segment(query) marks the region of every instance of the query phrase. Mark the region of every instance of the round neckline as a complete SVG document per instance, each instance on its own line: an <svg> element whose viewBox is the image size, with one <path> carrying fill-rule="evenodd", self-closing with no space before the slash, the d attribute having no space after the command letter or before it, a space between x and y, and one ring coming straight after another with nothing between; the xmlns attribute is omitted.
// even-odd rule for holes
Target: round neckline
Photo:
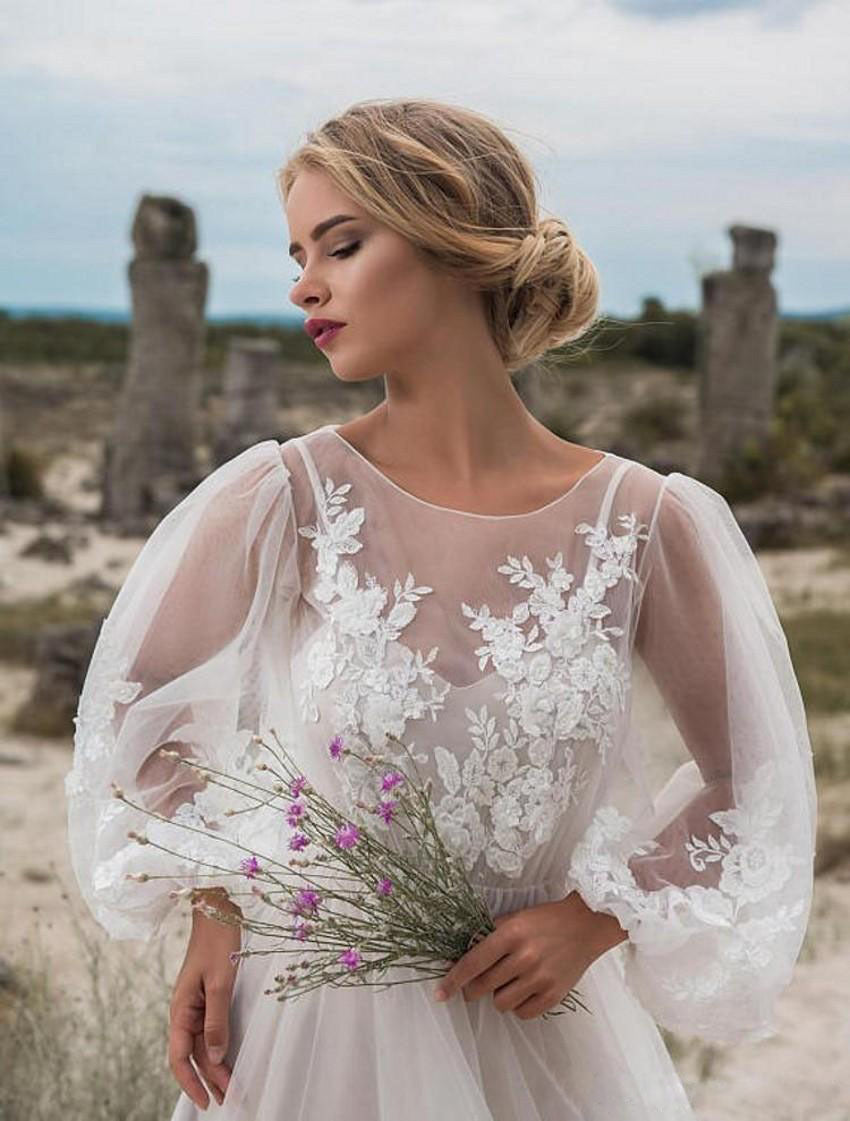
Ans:
<svg viewBox="0 0 850 1121"><path fill-rule="evenodd" d="M350 442L338 432L339 424L329 423L323 427L329 431L352 453L383 481L399 493L416 502L432 509L461 516L493 521L509 520L537 515L550 509L572 494L583 482L611 457L612 453L607 451L602 452L601 458L573 483L569 489L541 506L529 511L509 514L489 514L460 510L430 502L406 490L379 469Z"/></svg>

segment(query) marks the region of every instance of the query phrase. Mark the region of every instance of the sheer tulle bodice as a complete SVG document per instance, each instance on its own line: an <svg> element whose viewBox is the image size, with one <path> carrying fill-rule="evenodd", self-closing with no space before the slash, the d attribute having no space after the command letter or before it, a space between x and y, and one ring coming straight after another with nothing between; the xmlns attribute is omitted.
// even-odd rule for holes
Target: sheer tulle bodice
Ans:
<svg viewBox="0 0 850 1121"><path fill-rule="evenodd" d="M67 779L70 839L79 883L97 918L114 937L150 937L170 909L169 888L194 882L190 862L158 854L166 879L138 883L125 873L151 867L153 853L125 836L149 820L109 796L112 779L169 816L196 821L215 799L151 753L162 743L181 744L230 766L245 753L249 731L272 727L284 735L308 775L356 819L370 779L353 765L331 767L325 749L332 735L382 745L388 730L412 747L423 777L431 777L435 820L496 914L578 890L590 907L615 915L630 938L591 965L579 987L595 996L595 1016L523 1023L485 1003L435 1008L427 985L311 993L286 1009L262 996L266 958L240 964L234 1008L237 1053L227 1117L324 1118L351 1093L363 1103L360 1117L512 1119L692 1117L654 1022L719 1043L761 1038L774 1030L773 1007L799 953L811 900L816 793L805 716L783 633L760 569L724 498L705 484L678 472L667 475L607 452L566 492L527 514L485 515L434 505L400 488L328 425L282 443L263 440L216 470L163 520L146 543L103 625L79 704L73 768ZM313 1063L308 1072L323 1085L286 1112L307 1076L297 1062L308 1039L332 1048L344 1024L363 1041L364 1064L345 1078ZM659 781L654 739L680 736L681 754ZM186 833L163 823L161 835L186 852ZM397 1052L408 1029L416 1052ZM194 1115L186 1098L175 1116Z"/></svg>

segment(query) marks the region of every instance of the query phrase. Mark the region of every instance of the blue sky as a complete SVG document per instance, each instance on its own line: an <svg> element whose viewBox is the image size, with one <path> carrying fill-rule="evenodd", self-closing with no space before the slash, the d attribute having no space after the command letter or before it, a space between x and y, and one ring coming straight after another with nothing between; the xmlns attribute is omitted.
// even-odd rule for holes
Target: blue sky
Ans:
<svg viewBox="0 0 850 1121"><path fill-rule="evenodd" d="M418 95L470 106L495 119L531 159L540 183L543 212L561 215L593 258L602 277L602 311L634 316L644 295L659 295L669 307L698 307L700 272L730 262L727 227L737 221L773 228L780 236L774 282L784 311L803 311L850 305L850 80L847 75L850 7L845 0L528 0L333 0L308 7L283 0L160 0L0 1L0 99L5 153L0 187L0 304L126 308L131 219L142 192L174 194L195 208L199 227L199 255L212 269L207 313L287 312L293 269L287 257L288 233L273 174L310 128L358 99Z"/></svg>

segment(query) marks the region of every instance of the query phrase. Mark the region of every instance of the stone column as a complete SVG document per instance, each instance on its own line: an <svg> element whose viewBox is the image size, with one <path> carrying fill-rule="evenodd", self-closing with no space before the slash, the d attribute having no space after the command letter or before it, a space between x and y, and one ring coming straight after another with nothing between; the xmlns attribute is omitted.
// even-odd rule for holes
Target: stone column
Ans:
<svg viewBox="0 0 850 1121"><path fill-rule="evenodd" d="M255 443L268 438L280 438L277 426L281 375L280 347L275 339L250 337L231 337L222 384L222 415L212 454L213 466L219 465Z"/></svg>
<svg viewBox="0 0 850 1121"><path fill-rule="evenodd" d="M727 464L740 454L746 442L752 441L759 447L768 435L775 402L778 330L777 297L770 279L777 240L775 232L735 224L727 230L733 241L733 268L706 274L702 280L703 305L698 325L698 349L700 432L698 474L707 481L720 479Z"/></svg>
<svg viewBox="0 0 850 1121"><path fill-rule="evenodd" d="M204 335L204 310L208 288L208 265L193 258L197 247L195 216L191 208L174 198L143 195L131 229L135 255L128 268L132 297L132 322L127 371L111 434L106 443L101 516L121 522L135 522L148 516L158 519L172 508L202 476L196 464Z"/></svg>
<svg viewBox="0 0 850 1121"><path fill-rule="evenodd" d="M9 454L7 442L5 438L5 430L4 419L2 411L2 404L0 401L0 498L8 498L10 494L10 483L7 465L8 454Z"/></svg>

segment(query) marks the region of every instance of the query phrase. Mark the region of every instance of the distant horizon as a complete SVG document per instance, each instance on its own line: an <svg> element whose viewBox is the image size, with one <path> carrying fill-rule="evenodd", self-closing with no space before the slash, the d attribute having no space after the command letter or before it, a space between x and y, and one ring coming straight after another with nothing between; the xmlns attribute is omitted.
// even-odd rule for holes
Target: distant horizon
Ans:
<svg viewBox="0 0 850 1121"><path fill-rule="evenodd" d="M31 317L54 318L74 318L105 323L130 323L132 318L131 308L117 308L55 304L35 305L13 305L0 303L0 312L8 314L13 320ZM259 324L284 324L298 326L307 318L296 310L282 309L276 312L256 310L206 312L204 321L220 323L235 321ZM850 319L850 305L840 307L815 309L803 311L780 308L778 314L780 319L827 321ZM699 309L680 305L672 306L661 301L666 310L673 312L687 312L694 315L699 314ZM614 318L635 320L639 312L629 315L607 311L600 314Z"/></svg>

